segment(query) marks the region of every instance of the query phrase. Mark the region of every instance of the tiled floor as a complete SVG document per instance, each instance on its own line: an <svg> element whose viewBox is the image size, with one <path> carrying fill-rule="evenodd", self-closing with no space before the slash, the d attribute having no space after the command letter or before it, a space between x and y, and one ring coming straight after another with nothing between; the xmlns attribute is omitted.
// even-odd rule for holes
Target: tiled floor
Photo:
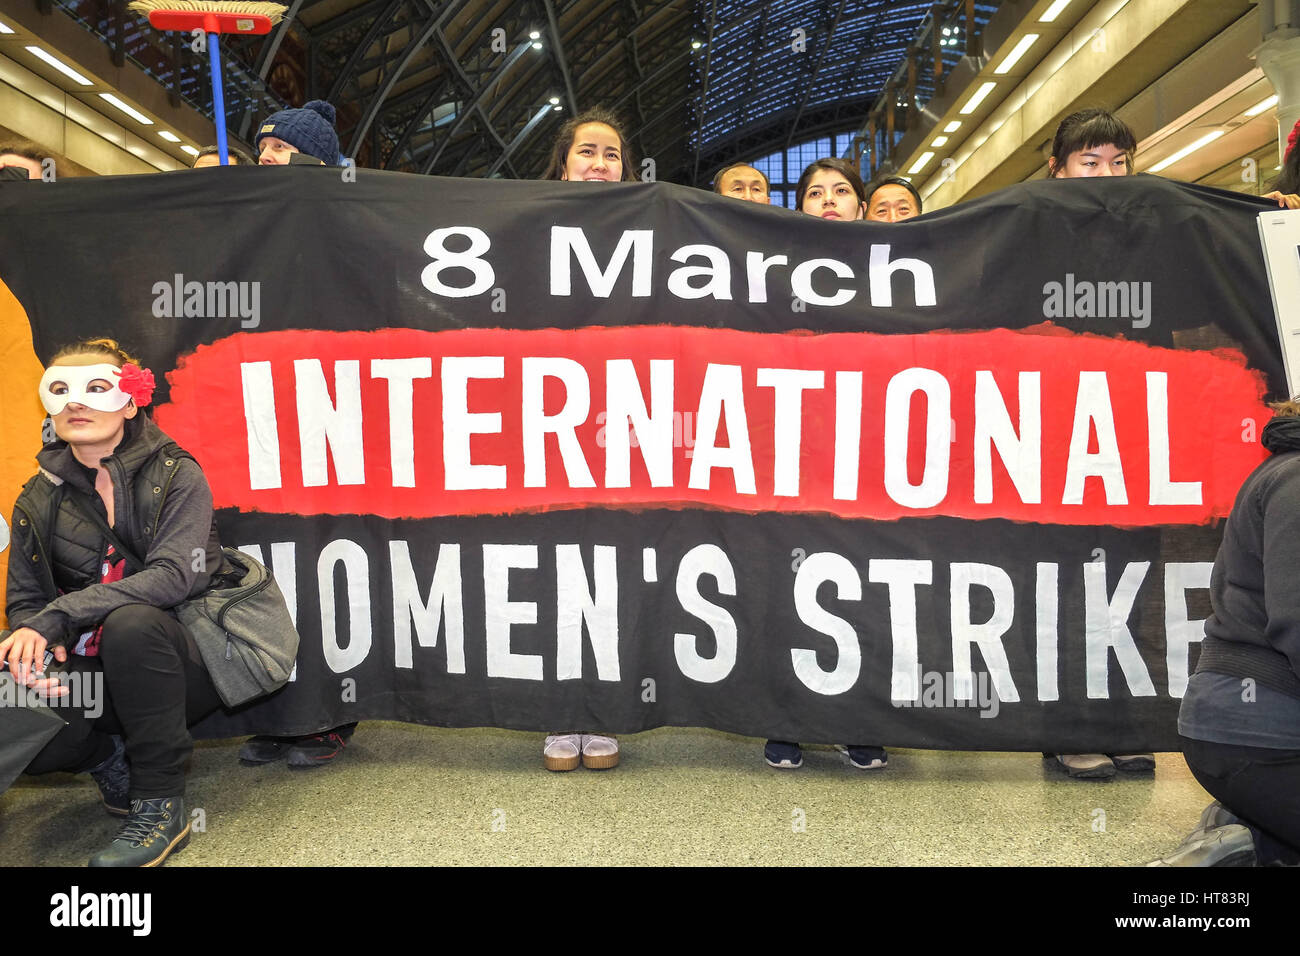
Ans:
<svg viewBox="0 0 1300 956"><path fill-rule="evenodd" d="M1037 754L891 750L887 771L858 772L831 748L805 748L805 765L797 771L773 771L762 762L762 741L707 730L666 728L622 738L624 761L616 770L551 774L541 768L542 735L489 729L451 730L396 723L364 722L337 764L295 772L282 763L248 769L236 761L241 740L203 741L196 746L186 801L197 828L189 847L168 861L168 866L436 864L690 864L1133 865L1164 856L1192 829L1210 798L1193 779L1179 754L1160 754L1155 774L1121 775L1109 781L1074 781ZM0 862L6 865L79 865L113 838L117 823L103 812L88 776L53 775L21 779L0 798Z"/></svg>

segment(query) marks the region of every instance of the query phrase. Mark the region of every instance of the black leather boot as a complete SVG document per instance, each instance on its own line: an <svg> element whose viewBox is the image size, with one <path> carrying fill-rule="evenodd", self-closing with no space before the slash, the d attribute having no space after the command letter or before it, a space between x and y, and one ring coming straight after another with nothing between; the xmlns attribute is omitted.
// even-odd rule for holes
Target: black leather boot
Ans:
<svg viewBox="0 0 1300 956"><path fill-rule="evenodd" d="M189 842L191 827L184 811L183 798L179 796L133 800L129 817L110 846L90 859L89 866L94 867L151 867L160 865L170 853L181 849Z"/></svg>

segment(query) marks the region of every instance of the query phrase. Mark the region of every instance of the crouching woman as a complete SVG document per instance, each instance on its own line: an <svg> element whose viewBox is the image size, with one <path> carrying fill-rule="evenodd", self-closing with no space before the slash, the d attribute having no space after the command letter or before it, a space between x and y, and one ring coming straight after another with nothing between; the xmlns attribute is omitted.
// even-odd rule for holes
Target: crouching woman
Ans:
<svg viewBox="0 0 1300 956"><path fill-rule="evenodd" d="M15 506L6 606L12 633L0 643L0 656L19 681L56 696L61 690L46 668L47 657L88 680L102 680L106 701L98 718L72 707L58 708L67 725L34 757L26 772L90 772L109 813L127 818L113 843L90 859L90 866L154 866L188 842L191 827L183 806L184 766L194 744L187 728L222 703L190 632L167 610L205 589L223 559L214 524L211 490L199 465L139 410L150 402L154 379L110 339L79 342L58 352L40 380L40 397L53 422L56 437L38 454L39 473L27 482Z"/></svg>

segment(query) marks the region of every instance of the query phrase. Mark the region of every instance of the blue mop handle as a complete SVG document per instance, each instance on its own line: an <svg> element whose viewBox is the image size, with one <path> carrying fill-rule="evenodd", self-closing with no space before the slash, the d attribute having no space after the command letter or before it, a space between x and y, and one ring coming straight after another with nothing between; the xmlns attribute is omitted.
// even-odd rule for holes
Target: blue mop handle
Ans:
<svg viewBox="0 0 1300 956"><path fill-rule="evenodd" d="M210 57L210 65L214 102L214 116L217 133L217 147L221 165L229 165L226 120L221 74L219 40L219 33L207 32L207 47Z"/></svg>

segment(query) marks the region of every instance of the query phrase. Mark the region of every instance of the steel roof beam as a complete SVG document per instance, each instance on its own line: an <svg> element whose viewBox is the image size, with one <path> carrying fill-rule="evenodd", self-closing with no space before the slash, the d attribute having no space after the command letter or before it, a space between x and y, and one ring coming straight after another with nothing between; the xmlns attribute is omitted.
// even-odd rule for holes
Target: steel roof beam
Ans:
<svg viewBox="0 0 1300 956"><path fill-rule="evenodd" d="M754 34L744 88L736 108L737 118L743 122L744 116L744 102L753 88L762 46L762 39L767 35L769 18L771 7L769 2L764 3L758 28Z"/></svg>
<svg viewBox="0 0 1300 956"><path fill-rule="evenodd" d="M264 85L270 70L271 65L290 26L302 4L303 0L292 0L292 5L278 25L272 36L263 46L258 55L255 65L256 74ZM254 112L251 103L245 109L239 125L239 138L247 141L249 131L253 121Z"/></svg>
<svg viewBox="0 0 1300 956"><path fill-rule="evenodd" d="M431 14L429 20L416 39L408 41L396 63L382 84L375 91L353 133L349 154L354 158L386 98L398 81L413 57L417 55L435 33L441 34L442 23L460 6L456 3L448 3L437 15Z"/></svg>
<svg viewBox="0 0 1300 956"><path fill-rule="evenodd" d="M363 21L369 16L376 13L387 5L388 0L369 0L371 1L354 7L335 17L307 29L308 34L315 40L326 40L356 24Z"/></svg>
<svg viewBox="0 0 1300 956"><path fill-rule="evenodd" d="M577 115L578 109L573 84L564 51L553 0L543 0L548 20L551 37L554 44L554 55L561 72L566 91L570 115Z"/></svg>
<svg viewBox="0 0 1300 956"><path fill-rule="evenodd" d="M644 89L654 83L665 73L677 66L682 60L689 59L696 51L688 49L664 63L649 76L632 89L624 93L615 104L614 109L618 108L639 91ZM771 0L756 0L725 24L719 32L726 32L751 17L766 6ZM633 136L639 135L639 129Z"/></svg>
<svg viewBox="0 0 1300 956"><path fill-rule="evenodd" d="M528 136L547 116L554 108L548 104L537 111L490 168L487 174L489 178L499 170L502 164L509 164L510 158L517 148ZM519 177L511 165L512 176Z"/></svg>
<svg viewBox="0 0 1300 956"><path fill-rule="evenodd" d="M406 0L389 0L383 11L377 15L367 31L362 41L355 46L345 65L335 78L325 99L332 104L337 103L337 99L347 82L352 79L355 70L367 51L377 39L380 33L392 20L403 5Z"/></svg>
<svg viewBox="0 0 1300 956"><path fill-rule="evenodd" d="M700 145L709 88L709 70L712 59L714 31L716 23L716 14L717 0L712 0L707 30L706 43L706 53L698 111L699 122L697 128L695 157L692 181L697 181L700 155Z"/></svg>
<svg viewBox="0 0 1300 956"><path fill-rule="evenodd" d="M476 92L467 75L459 63L442 30L435 28L433 35L445 60L452 68L465 94L465 99L473 99ZM487 133L494 139L503 151L509 147L495 128L480 101L474 108L473 112L477 113ZM431 161L420 170L427 176L431 171L432 165Z"/></svg>
<svg viewBox="0 0 1300 956"><path fill-rule="evenodd" d="M787 145L791 142L798 128L799 122L810 98L825 57L833 42L834 36L843 12L845 0L840 0L832 21L824 44L818 52L812 71L791 124L787 139Z"/></svg>
<svg viewBox="0 0 1300 956"><path fill-rule="evenodd" d="M433 88L433 92L428 94L402 132L384 164L384 168L390 169L407 147L422 123L436 107L440 101L446 97L449 83L445 82ZM413 162L416 158L416 150L411 150L411 158Z"/></svg>
<svg viewBox="0 0 1300 956"><path fill-rule="evenodd" d="M492 88L503 74L529 49L531 41L524 40L510 53L505 61L485 83L481 85L470 103L462 107L454 125L444 138L442 144L438 147L428 165L428 169L432 169L447 147L455 138L483 98ZM415 119L422 119L423 113Z"/></svg>

